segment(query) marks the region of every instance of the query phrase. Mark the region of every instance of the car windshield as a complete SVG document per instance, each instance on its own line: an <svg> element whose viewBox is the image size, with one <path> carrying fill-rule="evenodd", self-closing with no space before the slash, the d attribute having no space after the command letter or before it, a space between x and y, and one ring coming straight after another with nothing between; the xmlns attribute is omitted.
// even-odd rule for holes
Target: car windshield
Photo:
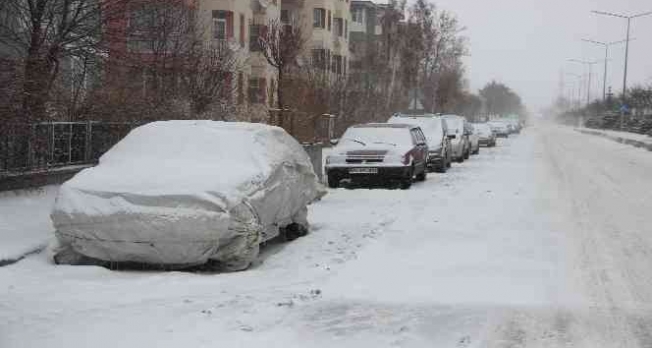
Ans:
<svg viewBox="0 0 652 348"><path fill-rule="evenodd" d="M389 145L395 147L399 146L403 147L408 146L412 146L413 142L409 129L405 128L383 127L351 127L342 136L340 140L341 147L342 146L350 147L352 143L356 146L369 147L376 145Z"/></svg>

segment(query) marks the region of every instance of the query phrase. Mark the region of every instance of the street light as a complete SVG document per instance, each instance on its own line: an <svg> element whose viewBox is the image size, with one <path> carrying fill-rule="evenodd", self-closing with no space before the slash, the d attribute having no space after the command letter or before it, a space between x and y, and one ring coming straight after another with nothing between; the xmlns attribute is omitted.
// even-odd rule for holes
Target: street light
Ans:
<svg viewBox="0 0 652 348"><path fill-rule="evenodd" d="M575 59L568 59L569 62L572 62L582 64L589 67L588 83L587 88L587 107L589 106L590 102L591 85L592 73L592 66L598 63L595 61L587 61Z"/></svg>
<svg viewBox="0 0 652 348"><path fill-rule="evenodd" d="M629 51L630 31L631 27L631 20L637 18L652 15L652 11L637 14L628 16L626 15L606 12L598 11L591 11L595 14L607 16L615 17L627 20L627 33L625 43L626 41L625 56L625 61L623 83L623 90L622 92L623 102L626 100L627 85L628 65Z"/></svg>
<svg viewBox="0 0 652 348"><path fill-rule="evenodd" d="M582 41L602 46L605 48L604 70L603 81L603 101L606 100L607 73L608 69L609 52L609 48L614 45L620 44L626 42L627 40L616 41L610 42L602 42L593 40L583 39Z"/></svg>
<svg viewBox="0 0 652 348"><path fill-rule="evenodd" d="M576 108L579 109L580 102L581 98L582 78L583 78L581 75L567 72L566 75L572 76L576 78L577 78L577 98L574 97L575 93L571 87L570 93L570 96L571 104L575 105Z"/></svg>

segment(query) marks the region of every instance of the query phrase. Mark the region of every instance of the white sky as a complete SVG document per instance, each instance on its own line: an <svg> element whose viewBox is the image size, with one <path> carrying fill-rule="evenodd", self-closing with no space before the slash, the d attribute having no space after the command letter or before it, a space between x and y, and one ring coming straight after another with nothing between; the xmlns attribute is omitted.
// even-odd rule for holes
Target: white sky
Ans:
<svg viewBox="0 0 652 348"><path fill-rule="evenodd" d="M471 55L467 60L467 73L471 90L475 92L491 79L504 82L518 92L531 110L546 106L558 95L561 71L582 74L584 68L581 64L568 63L566 59L603 60L605 48L580 41L585 38L601 41L616 41L626 38L626 20L594 15L591 10L631 14L652 11L652 0L433 0L438 7L457 13L461 24L467 27L465 34L469 39ZM637 83L652 83L652 16L637 19L632 22L632 37L636 39L630 45L629 85ZM610 66L607 80L615 92L621 92L624 63L624 45L612 46ZM602 61L594 67L592 97L602 97L603 66ZM576 77L566 76L566 90L578 83Z"/></svg>

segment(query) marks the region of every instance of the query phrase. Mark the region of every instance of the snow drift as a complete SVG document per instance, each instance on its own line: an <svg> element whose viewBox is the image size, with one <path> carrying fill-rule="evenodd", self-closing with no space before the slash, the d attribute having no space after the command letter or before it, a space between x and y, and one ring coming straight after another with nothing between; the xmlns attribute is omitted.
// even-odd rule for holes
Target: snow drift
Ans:
<svg viewBox="0 0 652 348"><path fill-rule="evenodd" d="M84 170L62 186L51 216L60 246L54 260L60 263L74 263L82 256L104 261L119 262L133 262L180 267L202 264L215 259L229 269L245 269L257 255L260 243L278 235L280 228L297 224L307 228L307 205L325 193L315 174L310 160L300 144L280 128L260 124L205 121L168 121L151 123L135 129L101 158L98 166Z"/></svg>

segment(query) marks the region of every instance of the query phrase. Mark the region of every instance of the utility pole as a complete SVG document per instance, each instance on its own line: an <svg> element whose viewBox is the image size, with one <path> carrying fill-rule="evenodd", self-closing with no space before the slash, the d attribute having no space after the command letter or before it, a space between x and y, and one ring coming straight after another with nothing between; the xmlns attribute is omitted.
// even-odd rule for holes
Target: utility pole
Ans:
<svg viewBox="0 0 652 348"><path fill-rule="evenodd" d="M607 74L608 70L609 52L610 47L617 44L625 43L627 40L616 41L612 42L603 42L592 40L584 39L581 41L592 43L601 46L605 48L604 68L603 83L603 101L607 100L606 99L607 93Z"/></svg>
<svg viewBox="0 0 652 348"><path fill-rule="evenodd" d="M629 48L631 25L631 21L634 19L650 15L652 15L652 11L640 13L633 15L625 15L621 14L598 11L591 11L595 14L607 16L614 17L627 20L627 30L626 39L625 56L625 60L623 82L622 101L623 105L621 107L621 129L624 129L625 108L627 97L627 86L628 68L629 52Z"/></svg>
<svg viewBox="0 0 652 348"><path fill-rule="evenodd" d="M598 63L595 61L587 61L575 59L570 59L567 61L582 64L589 67L589 72L588 79L586 105L588 109L590 102L590 101L592 74L592 66Z"/></svg>

